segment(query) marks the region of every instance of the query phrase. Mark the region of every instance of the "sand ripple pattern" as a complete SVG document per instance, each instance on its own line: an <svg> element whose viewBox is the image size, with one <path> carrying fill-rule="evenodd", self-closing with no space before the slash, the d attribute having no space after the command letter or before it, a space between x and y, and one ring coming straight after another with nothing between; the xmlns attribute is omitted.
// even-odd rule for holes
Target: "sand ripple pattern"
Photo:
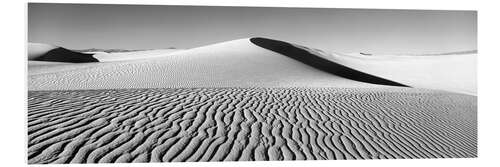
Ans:
<svg viewBox="0 0 500 167"><path fill-rule="evenodd" d="M477 157L476 97L437 91L414 89L350 89L328 88L176 88L170 89L81 90L75 91L29 91L28 108L28 160L29 164L60 163L110 163L135 162L209 161L297 160L424 158Z"/></svg>

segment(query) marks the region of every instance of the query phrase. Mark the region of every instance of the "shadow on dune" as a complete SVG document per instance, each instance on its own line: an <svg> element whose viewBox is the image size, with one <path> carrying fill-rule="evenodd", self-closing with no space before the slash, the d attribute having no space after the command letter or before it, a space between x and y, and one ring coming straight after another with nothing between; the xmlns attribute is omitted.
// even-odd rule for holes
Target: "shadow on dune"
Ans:
<svg viewBox="0 0 500 167"><path fill-rule="evenodd" d="M256 45L263 48L276 52L321 70L342 77L353 80L375 84L395 86L410 87L399 83L389 80L365 73L342 65L335 62L330 61L321 57L311 53L306 50L298 48L291 44L286 42L275 40L257 37L258 38L251 38L250 41Z"/></svg>
<svg viewBox="0 0 500 167"><path fill-rule="evenodd" d="M93 62L99 62L95 57L94 59L93 54L88 54L76 52L60 47L58 47L58 48L50 50L50 51L41 56L34 58L33 60L43 61L62 62L80 63Z"/></svg>

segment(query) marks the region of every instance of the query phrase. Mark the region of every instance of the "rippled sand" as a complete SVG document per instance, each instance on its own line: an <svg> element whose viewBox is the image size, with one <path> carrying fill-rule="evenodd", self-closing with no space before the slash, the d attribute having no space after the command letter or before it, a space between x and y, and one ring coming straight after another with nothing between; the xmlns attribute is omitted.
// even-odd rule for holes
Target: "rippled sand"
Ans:
<svg viewBox="0 0 500 167"><path fill-rule="evenodd" d="M409 88L371 88L365 89L345 88L172 88L170 89L125 89L58 91L30 91L28 98L28 160L29 164L46 163L148 162L194 161L293 160L344 159L367 159L477 157L476 101L476 96Z"/></svg>

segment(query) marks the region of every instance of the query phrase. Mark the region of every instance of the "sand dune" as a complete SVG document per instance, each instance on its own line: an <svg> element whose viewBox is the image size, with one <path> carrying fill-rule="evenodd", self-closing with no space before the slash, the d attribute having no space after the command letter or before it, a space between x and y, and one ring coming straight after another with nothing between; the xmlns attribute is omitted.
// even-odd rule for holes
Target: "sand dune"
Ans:
<svg viewBox="0 0 500 167"><path fill-rule="evenodd" d="M35 50L33 51L28 51L28 59L38 61L57 62L81 63L95 62L99 61L93 57L93 54L89 54L72 51L62 47L57 47L53 48L48 45L41 45L29 44L28 50L30 50L30 46L32 48L37 48L32 50Z"/></svg>
<svg viewBox="0 0 500 167"><path fill-rule="evenodd" d="M154 50L117 53L79 53L48 45L40 45L39 49L28 52L32 55L28 64L28 162L32 164L61 163L161 162L187 161L309 160L340 159L447 158L469 158L477 156L477 99L475 95L475 55L470 54L429 56L376 56L335 54L286 42L261 38L251 38L234 40L186 50Z"/></svg>
<svg viewBox="0 0 500 167"><path fill-rule="evenodd" d="M383 87L383 86L356 81L331 74L277 53L252 44L248 39L240 39L192 49L174 52L164 57L105 63L91 63L77 64L73 66L39 68L28 76L29 90L59 90L92 89L139 88L164 88L187 87L346 87L350 88L361 87Z"/></svg>
<svg viewBox="0 0 500 167"><path fill-rule="evenodd" d="M122 61L126 61L140 59L145 59L165 56L176 51L178 51L181 49L162 49L148 50L134 51L118 52L110 53L97 51L95 52L82 52L69 50L65 48L47 44L37 43L28 43L28 60L36 61L51 62L57 62L80 63L99 62Z"/></svg>
<svg viewBox="0 0 500 167"><path fill-rule="evenodd" d="M28 127L29 145L28 152L29 163L79 163L134 162L199 161L274 160L369 159L476 157L476 98L472 96L445 92L405 88L380 89L296 88L194 88L186 89L87 90L81 91L29 91L29 103Z"/></svg>
<svg viewBox="0 0 500 167"><path fill-rule="evenodd" d="M360 81L378 84L401 86L402 85L420 88L443 90L474 95L477 93L477 85L476 81L477 75L477 69L476 52L460 52L429 56L379 55L373 56L333 53L329 53L316 49L271 39L261 38L253 38L253 42L260 46L276 51L288 56L294 57L298 60L337 75ZM312 60L305 60L306 57L310 59L314 58L319 59L311 63ZM324 62L320 64L316 62Z"/></svg>
<svg viewBox="0 0 500 167"><path fill-rule="evenodd" d="M273 51L289 57L298 61L316 68L320 70L328 72L334 75L339 76L353 80L370 83L376 84L396 86L402 86L406 87L408 86L396 82L366 73L356 70L356 68L350 68L343 65L335 61L330 61L316 54L312 54L309 49L305 49L301 47L281 41L263 38L251 38L250 41L255 44L259 46Z"/></svg>
<svg viewBox="0 0 500 167"><path fill-rule="evenodd" d="M119 53L96 53L92 55L97 61L111 63L88 63L69 66L43 66L33 67L29 74L30 90L104 89L125 88L201 87L338 87L377 87L374 85L406 86L450 91L475 95L477 91L476 74L476 60L477 54L471 53L450 54L430 56L392 56L388 55L366 56L331 53L286 42L262 38L238 39L237 40L186 50L171 49L139 51ZM67 84L75 82L80 84Z"/></svg>
<svg viewBox="0 0 500 167"><path fill-rule="evenodd" d="M27 48L28 56L28 60L33 60L36 58L41 56L45 54L51 50L57 48L57 46L49 45L50 44L36 43L28 43L28 50Z"/></svg>

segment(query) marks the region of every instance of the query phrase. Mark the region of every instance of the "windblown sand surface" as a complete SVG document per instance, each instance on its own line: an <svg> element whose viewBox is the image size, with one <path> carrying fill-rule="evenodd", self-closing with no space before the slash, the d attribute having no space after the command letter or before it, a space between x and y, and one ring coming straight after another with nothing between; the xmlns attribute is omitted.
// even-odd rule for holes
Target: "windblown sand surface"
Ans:
<svg viewBox="0 0 500 167"><path fill-rule="evenodd" d="M148 88L203 87L323 87L356 88L361 87L366 88L382 86L369 82L381 79L397 84L420 88L443 90L474 95L477 91L476 78L477 74L476 59L477 53L465 54L430 56L358 56L323 52L319 50L294 44L290 45L310 55L300 55L293 59L294 53L287 48L282 54L266 49L268 43L258 46L249 41L259 38L250 39L241 39L185 50L168 49L93 55L100 63L85 63L56 66L32 66L29 62L28 73L29 90L60 90L93 89ZM352 71L339 70L347 74L338 73L331 74L327 70L336 71L335 67L326 67L327 71L305 60L310 56L321 57L321 62L331 62L322 65L338 64ZM286 42L265 39L275 45L288 45ZM366 75L353 75L353 70Z"/></svg>
<svg viewBox="0 0 500 167"><path fill-rule="evenodd" d="M348 87L352 88L361 87L382 87L384 86L359 82L333 75L274 52L252 44L247 38L171 53L163 57L149 59L117 62L84 63L58 66L45 66L29 71L28 78L29 90L48 90L103 89L142 88L172 88L195 87Z"/></svg>
<svg viewBox="0 0 500 167"><path fill-rule="evenodd" d="M187 50L154 50L119 53L78 53L59 47L32 43L28 65L28 160L29 164L54 163L147 162L196 161L299 160L345 159L441 158L469 158L477 156L477 111L475 55L464 54L427 57L406 56L359 56L328 53L294 44L262 38L250 38L230 41Z"/></svg>
<svg viewBox="0 0 500 167"><path fill-rule="evenodd" d="M181 51L178 49L158 49L154 50L135 51L125 52L108 53L104 52L96 52L93 56L101 62L123 61L142 59L155 58L168 56L168 54L178 51Z"/></svg>
<svg viewBox="0 0 500 167"><path fill-rule="evenodd" d="M28 151L29 163L68 163L202 161L275 160L362 159L413 158L476 157L476 97L437 91L402 89L376 90L371 89L285 88L266 89L262 88L194 88L192 89L141 89L119 90L53 91L30 91L29 96L29 111L28 121L29 147Z"/></svg>
<svg viewBox="0 0 500 167"><path fill-rule="evenodd" d="M451 91L473 95L477 95L477 85L476 81L477 73L477 53L471 52L462 52L438 54L432 56L384 55L374 55L370 56L335 53L329 53L316 49L276 40L259 38L252 38L251 41L255 41L255 39L263 39L267 44L259 44L266 48L273 50L280 50L285 55L292 55L289 50L293 49L296 55L301 49L303 53L299 54L296 59L302 60L312 57L318 57L323 60L315 62L326 62L323 68L329 68L335 75L346 76L352 76L356 72L366 73L365 75L356 77L364 82L371 82L382 79L387 80L390 82L396 82L389 85L405 85L413 87ZM340 65L353 70L340 70L344 72L349 71L344 74L337 72L339 68L335 67ZM289 45L289 48L282 46ZM372 75L367 77L366 74Z"/></svg>

